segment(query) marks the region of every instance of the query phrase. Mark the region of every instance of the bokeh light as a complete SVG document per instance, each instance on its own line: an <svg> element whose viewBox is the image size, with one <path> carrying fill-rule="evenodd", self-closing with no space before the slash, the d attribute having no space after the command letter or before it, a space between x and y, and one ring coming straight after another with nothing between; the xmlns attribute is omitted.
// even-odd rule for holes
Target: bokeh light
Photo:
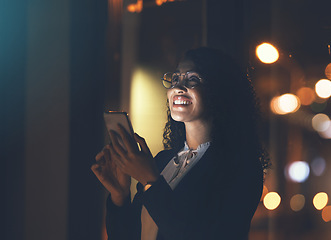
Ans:
<svg viewBox="0 0 331 240"><path fill-rule="evenodd" d="M330 222L331 220L331 206L325 206L327 207L323 208L322 213L322 219L326 222Z"/></svg>
<svg viewBox="0 0 331 240"><path fill-rule="evenodd" d="M300 108L300 101L298 97L293 94L288 93L273 98L270 104L271 109L274 113L282 115L295 112Z"/></svg>
<svg viewBox="0 0 331 240"><path fill-rule="evenodd" d="M305 197L301 194L297 194L293 196L292 197L290 201L290 206L292 210L297 212L298 211L299 211L304 207L305 203Z"/></svg>
<svg viewBox="0 0 331 240"><path fill-rule="evenodd" d="M264 63L269 64L276 62L279 58L279 53L277 49L272 45L269 43L263 43L256 47L256 54L260 61Z"/></svg>
<svg viewBox="0 0 331 240"><path fill-rule="evenodd" d="M307 106L311 104L315 99L315 94L314 90L308 87L303 87L299 89L296 94L297 96L300 100L301 104Z"/></svg>
<svg viewBox="0 0 331 240"><path fill-rule="evenodd" d="M165 0L155 0L156 5L160 6L161 5L165 2L167 1Z"/></svg>
<svg viewBox="0 0 331 240"><path fill-rule="evenodd" d="M331 139L331 123L331 121L328 128L326 128L328 129L322 132L318 132L318 133L320 136L321 137L325 139Z"/></svg>
<svg viewBox="0 0 331 240"><path fill-rule="evenodd" d="M331 63L329 63L325 69L325 74L327 78L331 80Z"/></svg>
<svg viewBox="0 0 331 240"><path fill-rule="evenodd" d="M279 205L281 201L281 198L277 192L270 192L268 193L267 193L263 200L264 205L268 210L272 210L276 209Z"/></svg>
<svg viewBox="0 0 331 240"><path fill-rule="evenodd" d="M143 7L143 0L137 0L137 2L135 3L130 4L127 6L127 10L132 13L137 12L135 13L140 13L142 11Z"/></svg>
<svg viewBox="0 0 331 240"><path fill-rule="evenodd" d="M299 182L299 183L303 182L308 178L310 171L310 169L308 163L303 161L295 161L291 163L290 163L288 167L286 169L286 176L291 180L294 182Z"/></svg>
<svg viewBox="0 0 331 240"><path fill-rule="evenodd" d="M321 98L329 98L331 95L331 81L327 79L320 79L315 85L315 91L317 95Z"/></svg>
<svg viewBox="0 0 331 240"><path fill-rule="evenodd" d="M328 197L327 193L323 192L320 192L316 194L313 199L313 204L316 209L319 210L323 209L327 204L328 202Z"/></svg>
<svg viewBox="0 0 331 240"><path fill-rule="evenodd" d="M326 114L320 113L321 114L316 114L312 119L312 126L315 131L322 132L327 130L330 126L330 120L328 116Z"/></svg>
<svg viewBox="0 0 331 240"><path fill-rule="evenodd" d="M316 157L312 162L311 164L311 168L314 175L319 176L321 176L325 170L326 164L325 159L321 157Z"/></svg>

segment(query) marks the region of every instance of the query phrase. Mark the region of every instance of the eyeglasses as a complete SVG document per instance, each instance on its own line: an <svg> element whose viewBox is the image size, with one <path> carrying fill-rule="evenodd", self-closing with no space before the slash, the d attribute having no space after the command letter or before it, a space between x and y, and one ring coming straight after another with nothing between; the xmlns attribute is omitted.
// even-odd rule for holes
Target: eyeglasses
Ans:
<svg viewBox="0 0 331 240"><path fill-rule="evenodd" d="M176 73L169 72L164 74L163 78L161 78L164 87L168 89L176 87L180 84L181 81L183 81L183 86L185 86L187 88L191 89L201 84L202 84L203 81L199 74L195 72L177 73ZM180 77L182 77L182 80L180 80Z"/></svg>

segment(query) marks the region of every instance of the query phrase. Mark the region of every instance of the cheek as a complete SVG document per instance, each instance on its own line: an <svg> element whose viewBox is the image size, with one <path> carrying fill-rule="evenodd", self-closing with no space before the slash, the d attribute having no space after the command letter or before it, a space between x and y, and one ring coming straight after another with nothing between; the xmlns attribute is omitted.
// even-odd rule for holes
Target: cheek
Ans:
<svg viewBox="0 0 331 240"><path fill-rule="evenodd" d="M169 104L170 102L170 97L171 93L170 95L170 90L167 90L167 97Z"/></svg>

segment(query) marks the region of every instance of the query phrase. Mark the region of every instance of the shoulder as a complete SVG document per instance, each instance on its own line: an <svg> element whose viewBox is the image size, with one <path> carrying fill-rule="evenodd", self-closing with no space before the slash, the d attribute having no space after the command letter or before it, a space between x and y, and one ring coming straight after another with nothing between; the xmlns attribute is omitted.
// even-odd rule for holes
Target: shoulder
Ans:
<svg viewBox="0 0 331 240"><path fill-rule="evenodd" d="M230 152L218 146L211 146L209 153L206 151L208 158L212 159L211 163L213 167L210 171L217 177L217 181L225 182L225 185L232 186L232 187L237 186L241 188L253 188L258 191L263 188L263 168L258 156L253 156L249 154L245 154L239 151L237 152Z"/></svg>

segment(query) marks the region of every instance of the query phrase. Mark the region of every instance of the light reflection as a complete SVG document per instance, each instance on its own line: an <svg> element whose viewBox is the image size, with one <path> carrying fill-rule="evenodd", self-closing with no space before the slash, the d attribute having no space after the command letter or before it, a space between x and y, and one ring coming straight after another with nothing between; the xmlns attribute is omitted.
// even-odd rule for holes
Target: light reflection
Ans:
<svg viewBox="0 0 331 240"><path fill-rule="evenodd" d="M281 198L277 192L270 192L264 197L263 201L264 205L268 210L272 210L276 209L279 205L281 201Z"/></svg>
<svg viewBox="0 0 331 240"><path fill-rule="evenodd" d="M269 43L263 43L256 47L256 54L260 61L264 63L269 64L276 62L279 58L279 53L277 49L272 45Z"/></svg>
<svg viewBox="0 0 331 240"><path fill-rule="evenodd" d="M297 194L293 196L290 201L290 206L292 210L297 212L298 211L299 211L304 207L305 203L305 197L301 194Z"/></svg>
<svg viewBox="0 0 331 240"><path fill-rule="evenodd" d="M322 192L318 193L314 196L313 200L313 204L316 209L319 210L323 209L326 206L328 202L328 196L325 192Z"/></svg>

